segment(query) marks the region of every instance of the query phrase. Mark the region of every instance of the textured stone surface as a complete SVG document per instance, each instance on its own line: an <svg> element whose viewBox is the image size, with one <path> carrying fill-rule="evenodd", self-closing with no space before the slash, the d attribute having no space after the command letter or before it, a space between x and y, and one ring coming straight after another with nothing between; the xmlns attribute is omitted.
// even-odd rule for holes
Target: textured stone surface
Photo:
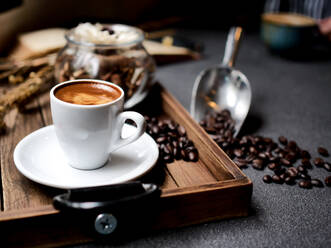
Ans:
<svg viewBox="0 0 331 248"><path fill-rule="evenodd" d="M331 247L331 187L326 187L307 190L295 186L268 184L263 183L262 178L266 172L257 171L250 168L243 171L252 179L254 186L252 200L252 211L250 217L215 222L172 230L164 231L127 242L122 247ZM288 60L272 55L267 51L257 35L244 34L236 65L248 78L251 83L253 94L253 99L249 117L245 123L245 131L266 135L276 139L280 134L296 141L299 146L310 151L313 157L317 156L317 147L322 146L331 151L331 60L302 62ZM178 63L164 66L158 68L157 77L164 86L188 109L194 80L200 71L221 61L223 54L226 36L225 32L199 31L186 31L182 34L204 43L205 49L205 55L203 60ZM314 177L323 179L331 173L315 167L310 174ZM80 247L92 247L95 245L84 245Z"/></svg>

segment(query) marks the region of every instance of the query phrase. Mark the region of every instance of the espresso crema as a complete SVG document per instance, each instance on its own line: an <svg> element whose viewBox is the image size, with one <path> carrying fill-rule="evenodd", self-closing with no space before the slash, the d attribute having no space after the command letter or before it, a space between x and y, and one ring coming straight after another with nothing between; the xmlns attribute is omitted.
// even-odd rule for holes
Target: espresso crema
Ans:
<svg viewBox="0 0 331 248"><path fill-rule="evenodd" d="M113 101L117 99L121 96L121 91L116 88L106 84L95 82L79 82L77 83L73 83L64 85L55 90L54 94L56 98L69 103L81 105L98 105L107 103Z"/></svg>

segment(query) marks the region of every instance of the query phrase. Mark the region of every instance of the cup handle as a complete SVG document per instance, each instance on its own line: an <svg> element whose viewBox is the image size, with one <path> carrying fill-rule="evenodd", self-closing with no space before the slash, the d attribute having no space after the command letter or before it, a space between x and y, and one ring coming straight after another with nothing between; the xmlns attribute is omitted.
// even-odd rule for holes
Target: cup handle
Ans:
<svg viewBox="0 0 331 248"><path fill-rule="evenodd" d="M117 118L116 130L120 130L115 138L111 148L110 151L111 152L131 143L139 138L145 131L146 127L146 123L144 117L140 114L136 112L132 111L127 111L119 114ZM133 134L126 138L122 138L121 134L126 120L132 120L137 126L135 131Z"/></svg>

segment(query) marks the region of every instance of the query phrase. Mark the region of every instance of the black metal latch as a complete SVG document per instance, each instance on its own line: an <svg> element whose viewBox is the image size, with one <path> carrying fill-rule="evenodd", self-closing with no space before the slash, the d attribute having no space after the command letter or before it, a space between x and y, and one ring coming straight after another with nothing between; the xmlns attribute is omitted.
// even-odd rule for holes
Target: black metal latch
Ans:
<svg viewBox="0 0 331 248"><path fill-rule="evenodd" d="M69 217L73 215L77 218L84 219L84 223L90 226L93 222L93 228L96 233L105 236L122 232L119 230L131 231L134 229L140 229L147 224L152 216L153 210L155 210L157 202L160 196L161 192L157 185L138 182L129 182L127 183L105 186L85 188L75 189L69 190L65 193L54 197L53 202L54 207L64 213L69 213Z"/></svg>

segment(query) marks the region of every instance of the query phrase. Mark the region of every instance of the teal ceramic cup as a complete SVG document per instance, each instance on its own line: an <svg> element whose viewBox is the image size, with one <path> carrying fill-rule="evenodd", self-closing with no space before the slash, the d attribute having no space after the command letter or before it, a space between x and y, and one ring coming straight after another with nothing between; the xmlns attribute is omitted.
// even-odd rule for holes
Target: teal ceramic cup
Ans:
<svg viewBox="0 0 331 248"><path fill-rule="evenodd" d="M310 48L319 38L319 33L317 24L314 19L309 17L296 14L292 13L266 13L262 15L261 33L261 37L267 46L269 48L273 51L280 52L295 51Z"/></svg>

